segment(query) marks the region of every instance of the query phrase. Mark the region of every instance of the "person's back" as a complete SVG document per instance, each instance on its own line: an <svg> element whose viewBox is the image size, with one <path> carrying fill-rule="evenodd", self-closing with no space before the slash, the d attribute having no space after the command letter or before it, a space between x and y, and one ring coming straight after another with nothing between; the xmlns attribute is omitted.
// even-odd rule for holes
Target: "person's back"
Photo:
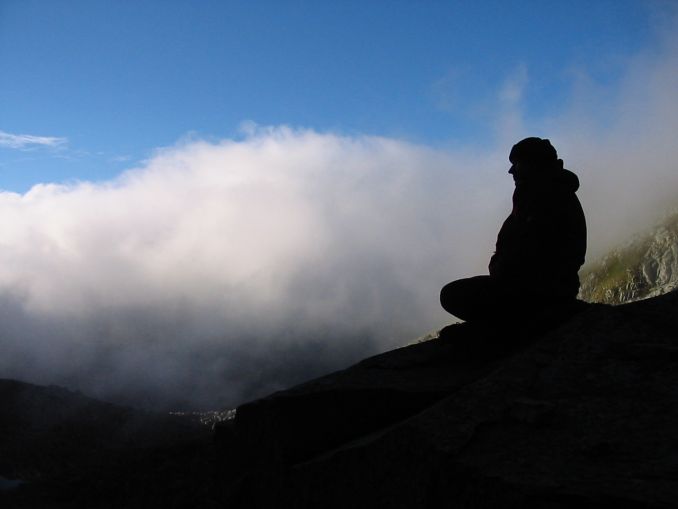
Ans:
<svg viewBox="0 0 678 509"><path fill-rule="evenodd" d="M583 210L575 193L580 185L575 174L563 168L563 163L548 140L537 138L527 138L514 146L509 157L512 164L510 172L513 176L516 186L513 196L513 209L499 232L495 252L490 261L489 275L460 280L446 285L441 292L441 303L448 312L466 321L497 318L518 317L528 310L538 311L547 307L566 309L575 303L579 287L578 271L584 261L586 249L586 226Z"/></svg>

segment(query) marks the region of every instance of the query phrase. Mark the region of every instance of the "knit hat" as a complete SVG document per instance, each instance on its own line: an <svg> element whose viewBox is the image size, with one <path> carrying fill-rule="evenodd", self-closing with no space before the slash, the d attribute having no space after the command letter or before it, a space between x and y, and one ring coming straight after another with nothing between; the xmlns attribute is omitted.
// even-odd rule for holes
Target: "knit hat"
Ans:
<svg viewBox="0 0 678 509"><path fill-rule="evenodd" d="M558 158L556 150L551 144L549 140L536 137L528 137L519 142L512 147L509 157L510 162L514 164L518 162L530 164L542 164L549 165L555 162Z"/></svg>

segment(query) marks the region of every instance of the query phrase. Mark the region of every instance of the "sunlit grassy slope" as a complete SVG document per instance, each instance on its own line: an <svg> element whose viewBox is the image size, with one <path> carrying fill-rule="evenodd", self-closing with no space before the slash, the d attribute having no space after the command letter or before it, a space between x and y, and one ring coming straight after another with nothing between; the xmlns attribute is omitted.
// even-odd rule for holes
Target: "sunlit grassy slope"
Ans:
<svg viewBox="0 0 678 509"><path fill-rule="evenodd" d="M678 287L678 212L674 212L646 233L635 237L627 244L614 249L601 259L585 266L579 274L582 286L579 297L586 301L613 304L638 300L668 292Z"/></svg>

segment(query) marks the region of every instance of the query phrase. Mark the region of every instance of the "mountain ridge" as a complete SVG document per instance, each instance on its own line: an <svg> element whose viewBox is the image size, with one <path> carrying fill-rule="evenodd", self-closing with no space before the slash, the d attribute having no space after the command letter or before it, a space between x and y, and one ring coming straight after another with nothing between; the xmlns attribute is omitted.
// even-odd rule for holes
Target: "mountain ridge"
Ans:
<svg viewBox="0 0 678 509"><path fill-rule="evenodd" d="M612 249L599 260L585 267L580 274L581 286L580 297L586 301L610 304L620 304L660 295L678 288L678 211L669 214L648 231L634 237L630 242Z"/></svg>

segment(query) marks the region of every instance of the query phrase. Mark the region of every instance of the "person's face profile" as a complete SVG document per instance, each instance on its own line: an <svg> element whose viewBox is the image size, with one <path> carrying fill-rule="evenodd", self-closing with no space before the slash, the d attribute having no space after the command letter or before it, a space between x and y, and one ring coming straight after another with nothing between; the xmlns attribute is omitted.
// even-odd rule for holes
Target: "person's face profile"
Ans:
<svg viewBox="0 0 678 509"><path fill-rule="evenodd" d="M514 182L529 180L539 176L543 171L544 168L537 164L531 161L514 161L509 171L509 172L513 177Z"/></svg>
<svg viewBox="0 0 678 509"><path fill-rule="evenodd" d="M527 171L525 164L518 161L514 162L509 170L509 174L513 175L513 180L516 182L521 179L524 178Z"/></svg>

